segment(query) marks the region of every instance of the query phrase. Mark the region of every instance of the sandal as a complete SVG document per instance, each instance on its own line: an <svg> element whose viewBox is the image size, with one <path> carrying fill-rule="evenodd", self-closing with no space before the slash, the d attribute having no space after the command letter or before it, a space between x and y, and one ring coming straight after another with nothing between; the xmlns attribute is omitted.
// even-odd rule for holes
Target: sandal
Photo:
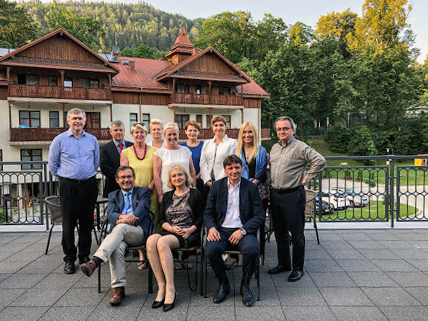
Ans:
<svg viewBox="0 0 428 321"><path fill-rule="evenodd" d="M138 265L138 269L143 270L143 269L147 269L148 267L147 262L141 261L139 263L138 261L137 267Z"/></svg>

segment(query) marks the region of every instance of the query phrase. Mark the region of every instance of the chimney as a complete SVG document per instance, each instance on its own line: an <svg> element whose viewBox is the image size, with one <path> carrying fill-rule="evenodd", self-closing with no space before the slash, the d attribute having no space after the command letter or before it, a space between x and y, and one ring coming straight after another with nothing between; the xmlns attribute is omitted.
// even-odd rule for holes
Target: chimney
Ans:
<svg viewBox="0 0 428 321"><path fill-rule="evenodd" d="M135 70L135 62L134 60L130 60L129 63L129 68L131 72L134 72Z"/></svg>
<svg viewBox="0 0 428 321"><path fill-rule="evenodd" d="M199 53L200 51L200 49L198 48L194 48L192 51L192 55L195 55Z"/></svg>

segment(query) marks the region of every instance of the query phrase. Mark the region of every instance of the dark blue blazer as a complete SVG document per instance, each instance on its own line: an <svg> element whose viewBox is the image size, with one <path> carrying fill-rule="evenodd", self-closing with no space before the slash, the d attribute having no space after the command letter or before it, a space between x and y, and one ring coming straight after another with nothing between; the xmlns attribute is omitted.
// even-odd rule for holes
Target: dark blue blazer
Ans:
<svg viewBox="0 0 428 321"><path fill-rule="evenodd" d="M116 146L112 139L110 142L100 147L100 168L102 173L105 177L105 183L103 193L103 197L108 197L108 194L120 188L117 183L115 179L115 174L117 169L120 165L120 155ZM133 143L128 141L124 141L124 149L129 147L133 145Z"/></svg>
<svg viewBox="0 0 428 321"><path fill-rule="evenodd" d="M240 200L240 218L244 229L248 232L246 233L256 234L259 228L264 224L265 218L265 213L263 209L261 197L260 197L257 185L244 178L241 178L240 193L239 192ZM204 212L204 223L209 231L214 226L218 231L225 219L227 209L228 197L227 177L226 177L213 183L208 196L206 208Z"/></svg>
<svg viewBox="0 0 428 321"><path fill-rule="evenodd" d="M133 210L133 214L139 219L135 222L137 226L141 226L146 235L149 235L149 229L151 221L150 215L149 215L151 191L147 188L135 186L132 193L131 202ZM120 189L110 193L108 198L107 213L108 218L111 223L111 230L113 229L125 205L124 198L122 191Z"/></svg>

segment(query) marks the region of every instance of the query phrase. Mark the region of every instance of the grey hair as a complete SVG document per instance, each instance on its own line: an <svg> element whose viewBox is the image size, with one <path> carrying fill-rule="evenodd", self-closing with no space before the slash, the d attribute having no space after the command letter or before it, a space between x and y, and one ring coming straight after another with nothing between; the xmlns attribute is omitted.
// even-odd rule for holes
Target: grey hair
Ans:
<svg viewBox="0 0 428 321"><path fill-rule="evenodd" d="M290 122L292 129L295 133L296 129L296 125L291 117L285 116L281 116L277 118L274 124L275 129L276 127L276 125L278 121L282 121L287 120Z"/></svg>
<svg viewBox="0 0 428 321"><path fill-rule="evenodd" d="M78 108L74 108L70 109L67 113L67 119L70 119L71 115L82 114L84 120L86 121L86 114L82 109Z"/></svg>
<svg viewBox="0 0 428 321"><path fill-rule="evenodd" d="M111 122L109 126L109 129L112 129L113 126L120 127L120 126L125 127L123 122L120 120L115 120L111 121Z"/></svg>

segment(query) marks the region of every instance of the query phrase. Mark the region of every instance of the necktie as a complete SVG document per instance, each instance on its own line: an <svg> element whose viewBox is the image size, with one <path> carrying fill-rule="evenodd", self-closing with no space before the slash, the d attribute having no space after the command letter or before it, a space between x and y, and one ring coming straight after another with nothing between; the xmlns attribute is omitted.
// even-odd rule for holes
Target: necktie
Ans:
<svg viewBox="0 0 428 321"><path fill-rule="evenodd" d="M120 150L119 149L120 155L122 153L124 144L123 143L119 143L118 145Z"/></svg>
<svg viewBox="0 0 428 321"><path fill-rule="evenodd" d="M131 197L132 193L131 192L127 192L125 195L124 200L125 202L124 207L122 211L122 214L130 214L132 212L131 201Z"/></svg>

